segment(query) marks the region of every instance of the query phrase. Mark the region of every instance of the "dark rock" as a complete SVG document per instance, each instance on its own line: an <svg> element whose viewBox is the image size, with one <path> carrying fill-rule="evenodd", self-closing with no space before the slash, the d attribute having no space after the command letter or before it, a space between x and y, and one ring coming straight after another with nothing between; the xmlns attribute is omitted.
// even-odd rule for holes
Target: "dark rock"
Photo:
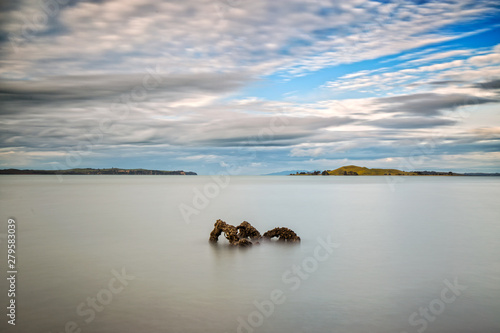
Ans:
<svg viewBox="0 0 500 333"><path fill-rule="evenodd" d="M300 242L300 237L298 237L294 231L288 228L284 227L277 227L264 233L263 238L272 239L270 238L278 237L278 241L295 242Z"/></svg>
<svg viewBox="0 0 500 333"><path fill-rule="evenodd" d="M261 235L259 231L248 222L244 221L237 227L235 228L238 230L238 234L239 238L249 238L253 240L256 239L260 239Z"/></svg>
<svg viewBox="0 0 500 333"><path fill-rule="evenodd" d="M212 242L217 242L219 237L220 236L223 231L225 235L231 245L237 245L240 239L239 238L237 234L237 228L232 225L230 225L219 219L214 225L214 228L210 235L209 241Z"/></svg>

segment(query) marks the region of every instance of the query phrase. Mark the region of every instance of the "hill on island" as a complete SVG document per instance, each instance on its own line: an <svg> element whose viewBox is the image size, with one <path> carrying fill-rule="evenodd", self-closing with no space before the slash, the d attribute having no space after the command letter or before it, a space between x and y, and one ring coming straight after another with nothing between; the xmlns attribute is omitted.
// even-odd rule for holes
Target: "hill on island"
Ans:
<svg viewBox="0 0 500 333"><path fill-rule="evenodd" d="M407 172L395 169L383 169L375 168L371 169L366 167L361 167L353 165L344 166L334 170L326 170L321 174L326 175L326 174L331 175L418 175L414 172Z"/></svg>

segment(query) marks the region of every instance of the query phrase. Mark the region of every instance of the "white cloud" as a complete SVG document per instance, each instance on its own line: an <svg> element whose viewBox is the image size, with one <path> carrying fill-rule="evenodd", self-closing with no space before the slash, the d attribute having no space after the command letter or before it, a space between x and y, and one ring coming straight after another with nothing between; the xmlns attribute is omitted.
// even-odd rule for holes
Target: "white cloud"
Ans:
<svg viewBox="0 0 500 333"><path fill-rule="evenodd" d="M419 58L412 60L407 62L407 64L418 63L423 63L432 61L437 60L449 58L460 56L468 56L474 53L474 50L454 50L442 52L435 53Z"/></svg>
<svg viewBox="0 0 500 333"><path fill-rule="evenodd" d="M470 63L476 66L484 66L489 65L496 64L500 63L500 53L493 53L495 54L490 54L472 57L468 60Z"/></svg>
<svg viewBox="0 0 500 333"><path fill-rule="evenodd" d="M291 156L301 156L299 157L307 156L316 157L322 155L324 152L323 148L319 147L321 148L304 149L297 147L296 147L291 150Z"/></svg>
<svg viewBox="0 0 500 333"><path fill-rule="evenodd" d="M202 154L203 155L194 155L182 157L178 157L177 159L184 160L192 160L199 161L197 160L211 161L215 161L219 159L220 157L216 155L210 154L206 155Z"/></svg>
<svg viewBox="0 0 500 333"><path fill-rule="evenodd" d="M464 64L464 60L455 60L449 62L430 65L428 66L424 66L417 68L413 71L412 69L402 70L403 73L408 72L412 73L413 72L433 72L451 68L458 67Z"/></svg>

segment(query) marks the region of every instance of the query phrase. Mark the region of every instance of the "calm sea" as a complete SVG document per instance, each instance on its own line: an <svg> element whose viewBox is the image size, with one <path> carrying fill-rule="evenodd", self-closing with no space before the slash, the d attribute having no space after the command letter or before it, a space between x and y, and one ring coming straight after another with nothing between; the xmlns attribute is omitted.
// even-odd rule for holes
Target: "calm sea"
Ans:
<svg viewBox="0 0 500 333"><path fill-rule="evenodd" d="M16 220L16 327L7 324L8 284L5 278L0 281L1 331L6 332L296 332L450 332L500 332L500 177L407 177L396 179L381 177L250 177L240 176L213 178L209 176L64 176L61 183L56 176L0 176L0 251L2 276L7 277L7 219ZM262 232L278 226L290 227L303 239L299 245L286 246L275 242L256 245L250 248L232 248L222 238L216 247L208 244L208 236L218 218L235 225L247 220Z"/></svg>

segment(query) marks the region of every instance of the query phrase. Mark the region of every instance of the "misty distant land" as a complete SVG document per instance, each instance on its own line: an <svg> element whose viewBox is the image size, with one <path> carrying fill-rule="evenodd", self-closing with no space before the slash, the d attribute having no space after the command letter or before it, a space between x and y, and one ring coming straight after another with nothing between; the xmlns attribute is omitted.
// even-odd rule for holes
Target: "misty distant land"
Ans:
<svg viewBox="0 0 500 333"><path fill-rule="evenodd" d="M0 174L9 175L198 175L195 172L178 170L174 171L151 170L145 169L132 169L110 168L97 169L91 168L75 168L77 169L57 170L35 170L27 169L23 170L19 169L0 169Z"/></svg>

